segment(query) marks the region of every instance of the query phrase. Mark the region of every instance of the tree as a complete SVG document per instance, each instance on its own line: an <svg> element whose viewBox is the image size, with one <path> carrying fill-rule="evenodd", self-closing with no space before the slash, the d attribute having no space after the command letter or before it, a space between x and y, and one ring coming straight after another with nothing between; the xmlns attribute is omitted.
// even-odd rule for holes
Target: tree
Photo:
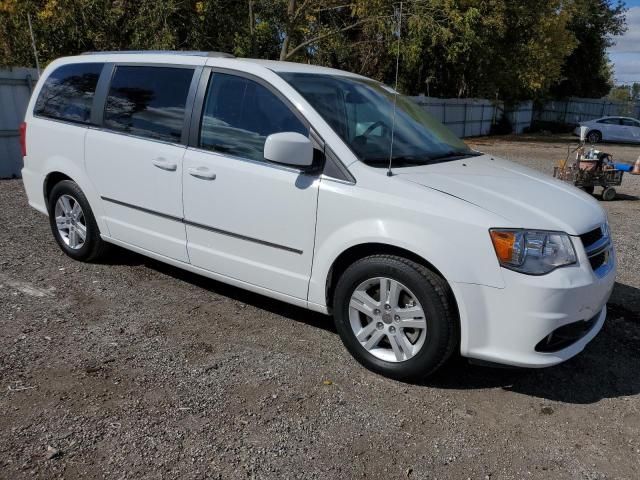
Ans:
<svg viewBox="0 0 640 480"><path fill-rule="evenodd" d="M632 91L630 86L626 85L619 86L613 87L607 96L609 99L620 102L629 102L632 98Z"/></svg>
<svg viewBox="0 0 640 480"><path fill-rule="evenodd" d="M589 98L599 98L607 95L613 86L612 72L607 53L607 48L613 45L612 36L622 34L626 30L625 11L624 4L619 1L615 4L610 0L573 0L571 7L571 19L568 24L568 28L578 41L578 45L568 58L562 69L563 80L558 83L550 92L560 97L575 96Z"/></svg>
<svg viewBox="0 0 640 480"><path fill-rule="evenodd" d="M31 14L37 46L43 65L57 57L92 50L159 49L203 50L221 50L240 56L306 62L349 70L392 84L395 79L396 56L399 48L399 88L403 93L450 97L477 96L514 101L548 96L550 92L563 95L602 96L609 91L610 68L606 55L610 35L622 33L625 24L623 7L604 0L405 0L401 17L397 0L0 0L0 65L33 65L33 56L27 23L27 13Z"/></svg>

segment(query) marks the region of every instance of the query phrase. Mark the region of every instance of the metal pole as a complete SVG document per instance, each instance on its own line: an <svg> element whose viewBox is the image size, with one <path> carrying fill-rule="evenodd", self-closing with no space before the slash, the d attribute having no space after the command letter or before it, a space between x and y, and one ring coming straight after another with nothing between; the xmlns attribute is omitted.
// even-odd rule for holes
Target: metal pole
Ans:
<svg viewBox="0 0 640 480"><path fill-rule="evenodd" d="M400 54L401 31L402 25L402 17L403 3L401 0L399 8L398 39L397 44L397 50L396 65L395 78L394 95L393 112L390 143L389 162L387 176L392 176L393 143L394 139L396 115L396 108L398 92L397 93L398 83L399 62Z"/></svg>
<svg viewBox="0 0 640 480"><path fill-rule="evenodd" d="M35 60L38 77L40 77L40 67L38 58L37 49L33 32L31 18L30 14L28 12L27 16L30 34L32 46L34 53Z"/></svg>
<svg viewBox="0 0 640 480"><path fill-rule="evenodd" d="M462 138L466 137L466 131L467 113L467 104L465 101L464 106L464 112L463 129L463 133Z"/></svg>

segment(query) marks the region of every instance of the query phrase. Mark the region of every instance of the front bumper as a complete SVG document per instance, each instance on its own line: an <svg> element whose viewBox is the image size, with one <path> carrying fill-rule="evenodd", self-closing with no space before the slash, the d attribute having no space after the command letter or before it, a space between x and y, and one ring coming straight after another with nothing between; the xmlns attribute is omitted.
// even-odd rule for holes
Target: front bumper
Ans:
<svg viewBox="0 0 640 480"><path fill-rule="evenodd" d="M462 327L461 352L463 356L490 362L523 367L545 367L558 364L580 353L602 328L606 317L606 306L615 282L616 265L615 253L611 248L606 268L594 272L583 249L576 245L578 265L558 269L544 276L530 276L503 269L505 288L501 289L471 284L456 284L454 288L459 305ZM561 327L584 321L558 331L575 333L575 339L556 344L559 348L545 348L540 346L558 341L552 334Z"/></svg>

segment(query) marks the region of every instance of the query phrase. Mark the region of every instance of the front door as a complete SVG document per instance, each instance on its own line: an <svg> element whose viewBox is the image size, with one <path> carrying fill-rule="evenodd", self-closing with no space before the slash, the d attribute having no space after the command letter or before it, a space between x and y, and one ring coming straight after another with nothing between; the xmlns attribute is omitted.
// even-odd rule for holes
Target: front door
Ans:
<svg viewBox="0 0 640 480"><path fill-rule="evenodd" d="M280 96L258 80L239 75L215 72L209 77L201 118L197 119L200 126L196 147L187 149L184 160L183 183L184 212L190 261L194 265L239 280L300 299L306 299L312 263L319 178L296 169L266 161L263 156L263 147L267 136L273 133L292 131L308 135L309 129Z"/></svg>
<svg viewBox="0 0 640 480"><path fill-rule="evenodd" d="M89 129L86 139L86 169L102 200L106 223L112 238L181 261L188 261L182 202L182 162L186 147L181 145L183 133L187 98L195 68L147 66L116 66L106 102L102 129Z"/></svg>

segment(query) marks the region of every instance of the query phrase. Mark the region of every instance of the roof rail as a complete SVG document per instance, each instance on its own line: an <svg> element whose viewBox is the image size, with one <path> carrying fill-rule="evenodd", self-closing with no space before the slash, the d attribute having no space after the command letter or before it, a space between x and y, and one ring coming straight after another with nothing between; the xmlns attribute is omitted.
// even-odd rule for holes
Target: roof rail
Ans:
<svg viewBox="0 0 640 480"><path fill-rule="evenodd" d="M182 55L206 57L231 58L235 58L234 55L225 52L209 51L211 52L203 51L189 51L167 50L124 50L120 51L94 51L84 52L80 55L98 55L121 54L159 54Z"/></svg>

